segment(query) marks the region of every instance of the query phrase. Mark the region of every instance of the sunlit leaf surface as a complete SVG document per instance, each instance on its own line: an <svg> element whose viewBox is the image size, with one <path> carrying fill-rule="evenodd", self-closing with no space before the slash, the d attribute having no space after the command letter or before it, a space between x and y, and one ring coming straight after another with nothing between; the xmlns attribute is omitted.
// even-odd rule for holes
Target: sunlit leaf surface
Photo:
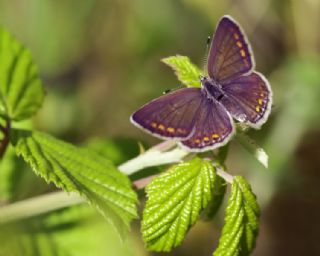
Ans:
<svg viewBox="0 0 320 256"><path fill-rule="evenodd" d="M199 87L201 86L200 81L200 76L202 73L198 68L198 67L193 64L188 57L184 56L176 55L177 56L173 56L162 59L163 62L171 67L175 72L178 78L185 86L190 87Z"/></svg>
<svg viewBox="0 0 320 256"><path fill-rule="evenodd" d="M41 176L48 182L52 182L58 187L69 192L73 191L77 192L83 196L102 213L102 215L112 222L122 235L129 227L130 221L137 216L136 207L136 196L127 177L118 171L110 161L93 152L83 149L79 149L70 144L64 142L42 133L23 130L14 130L11 138L16 150L17 154L22 156L25 161L29 163L36 174Z"/></svg>
<svg viewBox="0 0 320 256"><path fill-rule="evenodd" d="M175 165L166 172L153 180L146 188L148 199L143 215L142 228L143 238L149 249L157 251L169 251L173 248L181 244L189 228L195 223L198 218L200 211L207 206L212 197L213 188L216 177L215 170L210 161L194 158L193 160Z"/></svg>

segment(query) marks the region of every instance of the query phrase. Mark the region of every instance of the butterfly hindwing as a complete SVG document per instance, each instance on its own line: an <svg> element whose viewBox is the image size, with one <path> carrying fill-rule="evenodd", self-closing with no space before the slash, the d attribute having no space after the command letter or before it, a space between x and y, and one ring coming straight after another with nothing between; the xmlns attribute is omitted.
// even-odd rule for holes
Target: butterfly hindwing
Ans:
<svg viewBox="0 0 320 256"><path fill-rule="evenodd" d="M272 92L269 84L266 78L261 74L257 72L252 72L251 74L238 77L222 85L222 89L226 96L222 98L221 102L232 116L239 121L248 123L251 127L255 128L259 128L267 119L269 115L271 107L272 101Z"/></svg>
<svg viewBox="0 0 320 256"><path fill-rule="evenodd" d="M214 79L218 82L222 83L231 79L249 72L254 68L254 63L250 48L246 38L240 27L232 18L228 16L224 16L220 21L217 26L210 49L208 59L208 73L210 77Z"/></svg>
<svg viewBox="0 0 320 256"><path fill-rule="evenodd" d="M184 88L179 90L166 94L152 101L145 105L133 114L131 117L132 122L149 133L161 138L168 138L185 139L189 137L193 131L194 127L194 120L200 106L202 97L201 90L198 88Z"/></svg>
<svg viewBox="0 0 320 256"><path fill-rule="evenodd" d="M195 131L189 139L181 141L180 145L189 151L198 152L206 151L212 149L216 148L225 144L229 141L232 136L234 132L233 122L231 117L223 106L217 101L212 99L208 99L204 94L203 99L201 105L201 112L196 116L195 127Z"/></svg>

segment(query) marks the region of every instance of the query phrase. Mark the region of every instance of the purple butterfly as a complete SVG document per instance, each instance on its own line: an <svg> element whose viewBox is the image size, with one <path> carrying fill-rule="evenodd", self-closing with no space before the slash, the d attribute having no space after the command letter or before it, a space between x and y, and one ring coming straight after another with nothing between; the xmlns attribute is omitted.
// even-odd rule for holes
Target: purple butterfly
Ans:
<svg viewBox="0 0 320 256"><path fill-rule="evenodd" d="M131 116L131 122L152 135L165 139L176 139L182 147L189 151L200 152L211 150L226 144L231 138L235 131L233 118L250 126L257 129L267 120L271 109L272 93L269 83L263 75L254 70L254 62L252 52L244 33L238 24L229 16L223 16L218 25L210 47L208 59L208 77L201 77L201 88L184 88L164 95L146 104Z"/></svg>

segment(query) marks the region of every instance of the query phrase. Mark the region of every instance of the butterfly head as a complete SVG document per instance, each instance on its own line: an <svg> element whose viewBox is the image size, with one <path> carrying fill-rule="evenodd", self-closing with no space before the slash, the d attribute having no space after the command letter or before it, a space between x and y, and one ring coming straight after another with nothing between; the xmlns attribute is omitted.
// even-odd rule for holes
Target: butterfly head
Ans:
<svg viewBox="0 0 320 256"><path fill-rule="evenodd" d="M210 80L208 77L202 75L201 74L199 78L202 85L206 83Z"/></svg>
<svg viewBox="0 0 320 256"><path fill-rule="evenodd" d="M200 81L202 86L205 87L207 86L205 85L211 85L216 84L214 80L206 76L200 76Z"/></svg>

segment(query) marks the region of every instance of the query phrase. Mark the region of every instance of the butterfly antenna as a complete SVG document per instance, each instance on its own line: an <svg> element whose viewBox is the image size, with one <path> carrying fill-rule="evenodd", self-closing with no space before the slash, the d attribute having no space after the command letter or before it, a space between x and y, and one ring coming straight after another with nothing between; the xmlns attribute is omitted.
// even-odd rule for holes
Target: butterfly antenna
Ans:
<svg viewBox="0 0 320 256"><path fill-rule="evenodd" d="M207 68L208 54L209 52L211 40L211 36L209 36L207 37L206 46L206 50L205 55L203 61L203 72L205 75Z"/></svg>

